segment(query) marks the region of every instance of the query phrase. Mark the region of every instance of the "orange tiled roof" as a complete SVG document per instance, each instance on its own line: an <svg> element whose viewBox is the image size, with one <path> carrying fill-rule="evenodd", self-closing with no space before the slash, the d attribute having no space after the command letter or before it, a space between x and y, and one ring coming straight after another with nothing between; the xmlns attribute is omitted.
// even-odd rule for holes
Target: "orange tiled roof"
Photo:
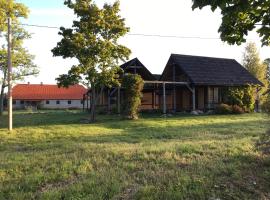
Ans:
<svg viewBox="0 0 270 200"><path fill-rule="evenodd" d="M13 89L13 99L18 100L79 100L83 98L83 96L87 91L87 89L80 85L75 85L68 88L60 88L59 89L57 85L34 84L17 84Z"/></svg>

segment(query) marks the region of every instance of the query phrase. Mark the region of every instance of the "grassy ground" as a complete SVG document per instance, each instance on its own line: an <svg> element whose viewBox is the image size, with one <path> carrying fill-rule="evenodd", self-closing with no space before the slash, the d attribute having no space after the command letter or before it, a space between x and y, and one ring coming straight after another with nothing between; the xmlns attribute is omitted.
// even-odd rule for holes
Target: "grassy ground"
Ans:
<svg viewBox="0 0 270 200"><path fill-rule="evenodd" d="M116 116L100 116L97 124L82 124L81 119L87 116L81 113L68 111L60 111L54 112L44 111L44 113L34 114L19 112L15 113L15 131L10 134L5 130L6 116L0 118L0 199L14 200L19 199L95 199L214 199L270 199L270 159L262 155L254 149L254 144L260 134L266 131L268 124L266 115L256 114L217 116L178 116L165 119L158 116L152 116L148 115L137 121L127 121L121 120Z"/></svg>

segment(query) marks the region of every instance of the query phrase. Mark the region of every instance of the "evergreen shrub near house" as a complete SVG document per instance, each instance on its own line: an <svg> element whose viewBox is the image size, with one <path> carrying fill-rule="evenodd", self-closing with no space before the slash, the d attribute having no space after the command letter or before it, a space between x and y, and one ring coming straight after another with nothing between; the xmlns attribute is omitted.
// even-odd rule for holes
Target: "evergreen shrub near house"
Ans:
<svg viewBox="0 0 270 200"><path fill-rule="evenodd" d="M138 110L141 104L142 92L144 86L144 82L140 75L134 74L125 74L122 81L122 86L125 90L125 98L123 106L123 113L127 119L138 119Z"/></svg>
<svg viewBox="0 0 270 200"><path fill-rule="evenodd" d="M246 112L250 112L254 111L255 105L256 94L255 89L254 87L249 85L250 86L235 87L231 87L227 89L225 89L224 94L225 100L224 98L224 103L225 103L232 106L237 106L241 108L242 108L242 110ZM236 110L237 108L239 112L239 108L235 107Z"/></svg>

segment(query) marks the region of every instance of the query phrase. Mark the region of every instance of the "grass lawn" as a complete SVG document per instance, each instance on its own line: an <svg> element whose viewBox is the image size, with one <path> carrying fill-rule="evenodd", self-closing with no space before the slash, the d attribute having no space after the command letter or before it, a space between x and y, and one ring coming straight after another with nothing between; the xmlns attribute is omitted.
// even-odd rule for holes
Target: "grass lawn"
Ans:
<svg viewBox="0 0 270 200"><path fill-rule="evenodd" d="M5 128L7 116L0 117L0 199L9 200L23 199L27 200L34 199L83 199L87 200L112 199L193 199L270 199L270 158L263 156L254 148L254 144L260 135L265 132L268 127L267 115L255 114L216 116L177 116L165 119L155 115L147 115L136 121L124 121L115 116L99 116L99 121L95 124L81 124L81 120L88 115L73 111L42 111L43 113L32 114L21 112L15 112L15 130L10 135Z"/></svg>

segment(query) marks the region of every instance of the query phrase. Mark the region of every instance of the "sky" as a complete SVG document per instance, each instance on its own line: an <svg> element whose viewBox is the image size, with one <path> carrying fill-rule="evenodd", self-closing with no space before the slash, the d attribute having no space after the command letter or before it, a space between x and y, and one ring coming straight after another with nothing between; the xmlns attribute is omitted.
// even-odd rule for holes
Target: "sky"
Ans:
<svg viewBox="0 0 270 200"><path fill-rule="evenodd" d="M192 1L190 0L133 0L120 0L121 8L121 15L126 19L126 23L130 28L131 33L162 35L172 35L192 37L219 38L218 29L221 23L221 16L219 11L213 12L208 8L192 11ZM235 45L231 46L223 42L219 39L188 39L133 36L132 36L128 35L119 41L132 50L132 54L130 58L138 57L151 72L157 74L161 74L168 60L171 53L193 55L216 57L229 58L235 59L241 63L245 44L239 46ZM26 78L25 82L51 84L55 84L55 78L62 74L66 73L77 60L71 59L63 59L60 57L53 57L51 51L61 39L56 29L25 27L32 35L32 39L25 41L24 45L35 57L34 62L39 66L40 70L39 76ZM25 4L30 10L29 18L23 21L23 23L58 27L62 26L66 27L70 27L74 18L73 12L63 4L64 0L16 0ZM270 47L261 47L260 39L255 31L249 33L248 41L256 42L262 59L270 57ZM101 6L106 2L110 3L114 0L96 0L96 3Z"/></svg>

